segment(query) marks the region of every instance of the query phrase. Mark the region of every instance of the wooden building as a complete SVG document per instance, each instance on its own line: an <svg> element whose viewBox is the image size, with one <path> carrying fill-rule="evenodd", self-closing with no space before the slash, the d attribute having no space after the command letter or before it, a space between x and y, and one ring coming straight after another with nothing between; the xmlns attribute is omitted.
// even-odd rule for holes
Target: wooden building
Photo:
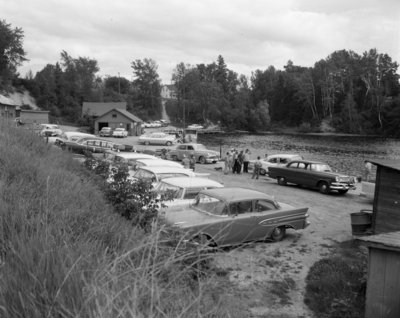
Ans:
<svg viewBox="0 0 400 318"><path fill-rule="evenodd" d="M396 231L400 231L400 160L370 160L371 163L377 166L372 216L372 234L378 234Z"/></svg>
<svg viewBox="0 0 400 318"><path fill-rule="evenodd" d="M365 318L396 318L400 317L400 231L395 232L387 233L369 236L359 237L358 240L362 241L368 246L369 252L369 257L366 299Z"/></svg>
<svg viewBox="0 0 400 318"><path fill-rule="evenodd" d="M49 123L49 111L29 110L22 109L18 112L19 114L19 118L21 123L28 124L45 124Z"/></svg>
<svg viewBox="0 0 400 318"><path fill-rule="evenodd" d="M14 102L14 101L7 97L3 95L0 95L0 116L1 118L10 119L15 119L16 117L16 110L17 106Z"/></svg>
<svg viewBox="0 0 400 318"><path fill-rule="evenodd" d="M137 136L141 135L142 127L142 120L136 116L126 110L116 108L118 109L112 109L105 113L95 119L95 134L98 134L100 130L104 127L111 127L112 129L119 128L124 128L128 131L128 135L132 135Z"/></svg>
<svg viewBox="0 0 400 318"><path fill-rule="evenodd" d="M119 109L126 110L127 108L127 103L125 102L83 102L82 107L82 116L87 115L95 117L101 116L107 112L113 109Z"/></svg>

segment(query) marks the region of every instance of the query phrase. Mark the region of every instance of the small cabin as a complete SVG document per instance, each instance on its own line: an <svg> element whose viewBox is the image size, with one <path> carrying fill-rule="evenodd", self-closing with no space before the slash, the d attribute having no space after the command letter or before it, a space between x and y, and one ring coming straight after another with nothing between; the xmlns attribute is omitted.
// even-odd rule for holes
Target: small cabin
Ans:
<svg viewBox="0 0 400 318"><path fill-rule="evenodd" d="M372 227L371 229L373 234L377 234L398 231L400 231L400 160L370 160L371 163L377 166L376 173L375 187L372 216Z"/></svg>

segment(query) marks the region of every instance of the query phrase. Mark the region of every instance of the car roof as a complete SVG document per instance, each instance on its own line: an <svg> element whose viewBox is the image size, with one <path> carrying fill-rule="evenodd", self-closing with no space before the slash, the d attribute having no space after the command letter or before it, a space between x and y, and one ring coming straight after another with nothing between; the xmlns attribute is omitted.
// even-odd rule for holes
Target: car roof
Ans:
<svg viewBox="0 0 400 318"><path fill-rule="evenodd" d="M147 164L152 165L154 165L160 163L161 163L172 166L181 167L183 166L178 162L167 160L156 157L155 159L151 158L147 158L139 159L136 161L147 165Z"/></svg>
<svg viewBox="0 0 400 318"><path fill-rule="evenodd" d="M156 174L161 173L173 173L178 172L176 173L183 172L184 172L188 174L188 175L193 174L193 171L189 169L184 168L183 166L181 167L171 167L155 166L151 167L143 166L138 168L138 170L143 169L141 170L146 170L152 172Z"/></svg>
<svg viewBox="0 0 400 318"><path fill-rule="evenodd" d="M146 158L149 159L160 159L155 156L148 154L141 153L135 152L127 152L125 153L121 152L117 152L119 153L115 153L116 158L117 157L120 157L126 159Z"/></svg>
<svg viewBox="0 0 400 318"><path fill-rule="evenodd" d="M234 187L223 187L225 188L207 189L200 192L217 198L221 200L234 202L235 201L249 200L258 199L264 199L274 201L273 197L266 194L262 192L255 190L246 188Z"/></svg>
<svg viewBox="0 0 400 318"><path fill-rule="evenodd" d="M188 188L203 187L208 186L219 187L223 187L223 185L218 182L211 179L198 177L194 178L180 177L174 177L172 178L164 179L160 182L163 182L172 185L184 188Z"/></svg>
<svg viewBox="0 0 400 318"><path fill-rule="evenodd" d="M299 162L300 162L308 164L326 164L328 163L317 161L305 160L301 159L303 160L294 160L288 163Z"/></svg>
<svg viewBox="0 0 400 318"><path fill-rule="evenodd" d="M268 158L273 158L277 157L284 158L290 158L297 157L301 158L301 155L293 154L276 154L268 156Z"/></svg>

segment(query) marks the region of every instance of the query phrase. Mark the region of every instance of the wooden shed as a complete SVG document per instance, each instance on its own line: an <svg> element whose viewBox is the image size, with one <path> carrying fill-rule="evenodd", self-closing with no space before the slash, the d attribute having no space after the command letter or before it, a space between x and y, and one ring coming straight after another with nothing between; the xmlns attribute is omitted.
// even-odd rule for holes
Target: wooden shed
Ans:
<svg viewBox="0 0 400 318"><path fill-rule="evenodd" d="M141 135L142 125L141 125L143 121L139 118L128 111L123 109L116 108L109 111L101 115L95 119L95 134L98 134L102 127L110 127L114 129L117 128L125 128L128 132L129 135L134 135L138 136Z"/></svg>
<svg viewBox="0 0 400 318"><path fill-rule="evenodd" d="M400 160L370 160L371 163L377 166L375 185L375 189L373 205L372 220L372 234L378 234L396 231L400 231Z"/></svg>
<svg viewBox="0 0 400 318"><path fill-rule="evenodd" d="M19 112L19 117L21 122L25 124L45 124L49 123L49 111L32 110L28 110L22 109Z"/></svg>
<svg viewBox="0 0 400 318"><path fill-rule="evenodd" d="M367 284L365 318L396 318L400 317L400 231L357 238L368 246L369 250L369 260Z"/></svg>

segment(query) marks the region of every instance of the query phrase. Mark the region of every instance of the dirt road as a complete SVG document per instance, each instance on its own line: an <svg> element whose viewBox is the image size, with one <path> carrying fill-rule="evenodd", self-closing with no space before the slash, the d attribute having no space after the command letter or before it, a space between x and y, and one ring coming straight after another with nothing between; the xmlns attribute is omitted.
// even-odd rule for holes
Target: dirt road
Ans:
<svg viewBox="0 0 400 318"><path fill-rule="evenodd" d="M357 190L351 191L345 195L332 194L324 195L316 191L295 186L279 186L276 181L267 177L262 177L258 180L252 180L250 174L232 175L225 175L220 171L214 169L215 165L202 165L198 164L195 169L200 172L209 172L211 178L222 183L226 186L236 186L253 188L274 196L277 200L297 206L308 206L311 224L307 229L300 231L288 230L287 236L283 241L275 243L257 243L244 247L216 253L215 258L215 263L218 268L228 271L229 279L238 289L233 291L248 309L251 317L314 317L304 303L305 278L310 268L315 262L328 254L335 243L352 239L350 213L359 211L363 209L372 209L372 203L360 196L360 183Z"/></svg>

